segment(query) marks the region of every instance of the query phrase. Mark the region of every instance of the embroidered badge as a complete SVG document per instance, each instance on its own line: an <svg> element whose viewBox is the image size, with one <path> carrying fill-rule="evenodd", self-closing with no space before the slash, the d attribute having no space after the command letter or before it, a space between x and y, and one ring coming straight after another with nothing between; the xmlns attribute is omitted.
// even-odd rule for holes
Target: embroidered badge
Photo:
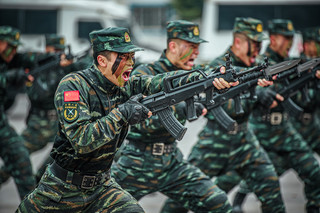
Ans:
<svg viewBox="0 0 320 213"><path fill-rule="evenodd" d="M258 32L262 32L263 30L263 28L261 24L258 24L256 27L256 31Z"/></svg>
<svg viewBox="0 0 320 213"><path fill-rule="evenodd" d="M199 36L199 30L197 26L195 26L193 30L193 34L196 36Z"/></svg>
<svg viewBox="0 0 320 213"><path fill-rule="evenodd" d="M126 31L124 35L125 41L126 42L130 42L131 40L129 35Z"/></svg>
<svg viewBox="0 0 320 213"><path fill-rule="evenodd" d="M79 101L80 99L79 95L79 91L77 90L75 91L65 91L64 94L64 100L65 102L74 101Z"/></svg>
<svg viewBox="0 0 320 213"><path fill-rule="evenodd" d="M77 119L79 116L78 103L65 103L63 109L64 107L64 114L63 112L64 118L67 122L71 122Z"/></svg>
<svg viewBox="0 0 320 213"><path fill-rule="evenodd" d="M292 23L289 22L287 25L287 29L290 31L293 31L293 27Z"/></svg>

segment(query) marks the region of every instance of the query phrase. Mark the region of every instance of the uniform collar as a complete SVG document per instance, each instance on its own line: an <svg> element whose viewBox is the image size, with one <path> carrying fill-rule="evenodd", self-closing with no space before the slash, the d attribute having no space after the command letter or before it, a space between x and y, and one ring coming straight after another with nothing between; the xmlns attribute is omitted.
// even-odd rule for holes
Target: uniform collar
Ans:
<svg viewBox="0 0 320 213"><path fill-rule="evenodd" d="M231 49L231 46L230 46L226 53L229 53L230 55L231 60L232 58L232 65L234 66L247 67L247 66L239 57L235 55Z"/></svg>
<svg viewBox="0 0 320 213"><path fill-rule="evenodd" d="M92 75L92 77L90 74L90 78L92 78L93 82L98 81L98 87L100 87L104 90L109 93L113 93L116 90L120 88L118 86L114 84L104 76L95 64L93 64L89 70Z"/></svg>
<svg viewBox="0 0 320 213"><path fill-rule="evenodd" d="M166 53L166 49L164 50L163 51L160 57L159 62L162 62L167 70L170 71L172 71L181 70L181 69L172 64L168 58L167 57L165 53Z"/></svg>
<svg viewBox="0 0 320 213"><path fill-rule="evenodd" d="M285 60L284 59L281 55L280 55L271 49L270 46L268 46L264 54L266 56L271 60L275 62L275 63L279 63Z"/></svg>

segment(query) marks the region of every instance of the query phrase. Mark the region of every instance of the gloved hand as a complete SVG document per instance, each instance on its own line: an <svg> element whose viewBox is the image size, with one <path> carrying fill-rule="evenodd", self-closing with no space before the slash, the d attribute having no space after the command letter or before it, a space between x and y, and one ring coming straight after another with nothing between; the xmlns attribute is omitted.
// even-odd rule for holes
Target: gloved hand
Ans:
<svg viewBox="0 0 320 213"><path fill-rule="evenodd" d="M194 103L196 111L196 116L199 117L203 114L203 109L205 109L205 106L203 104L196 102Z"/></svg>
<svg viewBox="0 0 320 213"><path fill-rule="evenodd" d="M133 125L145 120L148 116L149 109L147 108L138 101L141 101L143 99L143 95L142 94L138 94L138 95L133 96L126 102L122 104L118 105L118 109L121 113L127 120L130 125Z"/></svg>
<svg viewBox="0 0 320 213"><path fill-rule="evenodd" d="M11 84L16 85L20 85L24 84L25 81L28 80L28 75L24 72L25 71L21 68L17 69L11 69L5 72L5 75L8 83Z"/></svg>
<svg viewBox="0 0 320 213"><path fill-rule="evenodd" d="M256 92L256 93L258 100L264 107L269 108L273 103L273 101L277 101L276 96L276 92L270 89L271 88L267 88L265 89L261 89Z"/></svg>

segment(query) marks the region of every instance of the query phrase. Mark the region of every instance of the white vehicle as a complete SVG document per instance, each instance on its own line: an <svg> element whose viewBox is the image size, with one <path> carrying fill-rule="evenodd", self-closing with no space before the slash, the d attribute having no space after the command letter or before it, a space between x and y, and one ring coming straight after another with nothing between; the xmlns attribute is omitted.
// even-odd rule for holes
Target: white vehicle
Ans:
<svg viewBox="0 0 320 213"><path fill-rule="evenodd" d="M44 51L45 45L45 39L44 35L47 33L54 33L65 36L66 44L70 44L73 54L86 50L90 46L88 33L93 30L117 26L130 28L131 13L129 7L125 4L121 4L114 0L105 1L91 0L0 0L0 25L10 25L16 27L21 30L21 40L23 44L17 51ZM149 49L144 52L138 52L137 59L141 62L157 59L161 53L155 53Z"/></svg>
<svg viewBox="0 0 320 213"><path fill-rule="evenodd" d="M264 31L267 35L267 21L276 18L283 18L292 20L294 26L296 30L301 30L308 27L313 27L320 26L320 17L319 13L320 9L320 0L236 0L204 0L203 12L200 29L201 29L201 37L209 41L209 43L205 43L200 46L200 51L199 60L203 63L209 62L224 53L232 42L232 30L235 17L250 17L260 19L264 25ZM296 33L294 37L293 46L289 54L291 56L298 56L302 50L302 39L300 34ZM261 51L263 52L269 42L267 40L263 42Z"/></svg>

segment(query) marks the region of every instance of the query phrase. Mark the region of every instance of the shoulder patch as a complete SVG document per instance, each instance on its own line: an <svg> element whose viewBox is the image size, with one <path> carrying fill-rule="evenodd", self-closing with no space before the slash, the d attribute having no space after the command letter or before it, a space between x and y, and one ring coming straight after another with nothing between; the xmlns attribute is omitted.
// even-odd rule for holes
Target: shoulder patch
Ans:
<svg viewBox="0 0 320 213"><path fill-rule="evenodd" d="M80 99L79 95L79 91L77 90L75 91L65 91L64 94L64 100L65 102L74 101L79 101Z"/></svg>
<svg viewBox="0 0 320 213"><path fill-rule="evenodd" d="M75 120L79 117L79 114L78 103L65 103L63 107L63 115L64 119L68 122L71 122Z"/></svg>

